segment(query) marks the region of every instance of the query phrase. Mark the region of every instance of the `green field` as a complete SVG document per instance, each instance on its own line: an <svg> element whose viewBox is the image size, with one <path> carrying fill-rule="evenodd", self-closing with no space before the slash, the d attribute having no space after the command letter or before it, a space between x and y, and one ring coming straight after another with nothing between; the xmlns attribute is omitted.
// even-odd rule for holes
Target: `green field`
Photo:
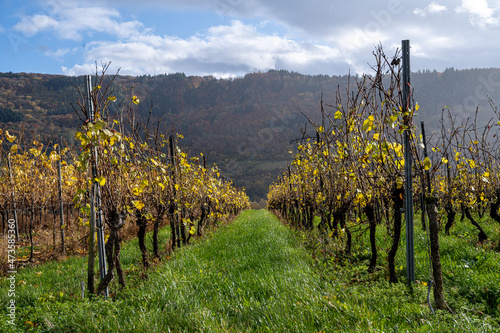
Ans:
<svg viewBox="0 0 500 333"><path fill-rule="evenodd" d="M417 283L412 296L404 282L391 286L386 279L384 245L381 247L377 271L373 274L366 273L368 255L361 240L354 241L353 256L341 257L330 251L335 244L325 245L312 240L311 235L291 230L282 224L270 212L253 210L241 213L233 223L181 250L149 271L146 278L141 268L140 255L136 239L126 243L122 252L122 263L126 272L127 288L120 291L116 284L111 285L112 294L109 300L81 298L81 281L85 281L86 261L78 257L21 270L16 276L16 318L14 327L8 323L6 308L9 301L8 292L9 284L5 277L1 279L0 298L2 309L0 332L23 332L29 330L37 332L327 332L498 332L500 328L500 255L497 249L477 245L468 225L464 223L454 228L452 236L441 236L441 249L447 301L455 314L439 310L434 316L427 305L425 281L428 269L425 235L416 228ZM397 256L400 280L404 281L404 238ZM385 228L379 228L378 244L388 244ZM498 240L498 225L485 226ZM162 242L169 236L163 229Z"/></svg>

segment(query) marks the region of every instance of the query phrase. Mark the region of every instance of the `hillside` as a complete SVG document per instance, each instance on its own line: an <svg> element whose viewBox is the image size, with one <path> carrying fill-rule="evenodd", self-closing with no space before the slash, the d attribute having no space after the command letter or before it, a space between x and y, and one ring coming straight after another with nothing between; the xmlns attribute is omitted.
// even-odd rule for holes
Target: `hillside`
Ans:
<svg viewBox="0 0 500 333"><path fill-rule="evenodd" d="M218 164L225 175L232 178L237 186L244 186L252 200L256 201L264 197L270 184L284 169L290 159L288 151L293 147L290 142L295 140L307 121L303 114L316 121L319 116L321 94L326 104L335 104L336 91L343 93L353 90L355 78L351 78L350 85L348 76L311 76L285 71L270 71L266 73L254 73L238 79L216 79L212 77L188 77L181 73L164 75L135 77L119 76L113 81L113 88L119 101L127 101L132 93L140 98L141 102L138 108L139 119L145 120L151 109L152 121L159 120L161 127L182 133L186 139L184 143L193 153L201 151L208 153L208 162ZM0 73L0 120L2 128L16 132L22 126L26 137L41 135L44 140L50 140L74 142L74 133L80 122L73 110L72 104L76 106L79 96L76 86L82 86L84 78L42 74L10 73ZM488 96L498 105L500 101L500 69L483 69L461 70L448 69L442 73L427 71L412 74L413 97L421 106L417 120L425 120L429 133L439 126L442 109L447 106L460 122L473 115L478 106L480 111L479 118L484 120L489 119L492 113Z"/></svg>

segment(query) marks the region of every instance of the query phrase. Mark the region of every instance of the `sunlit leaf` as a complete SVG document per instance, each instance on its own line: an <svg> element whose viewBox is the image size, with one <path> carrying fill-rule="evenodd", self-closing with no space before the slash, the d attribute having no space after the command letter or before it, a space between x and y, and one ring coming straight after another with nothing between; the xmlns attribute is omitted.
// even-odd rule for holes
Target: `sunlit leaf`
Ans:
<svg viewBox="0 0 500 333"><path fill-rule="evenodd" d="M428 171L426 170L429 170L432 166L432 164L429 157L425 157L424 162L423 160L423 164L424 170Z"/></svg>
<svg viewBox="0 0 500 333"><path fill-rule="evenodd" d="M374 119L375 119L373 115L369 115L367 119L364 122L362 126L362 130L366 132L368 132L372 130L373 129Z"/></svg>
<svg viewBox="0 0 500 333"><path fill-rule="evenodd" d="M136 209L141 210L145 205L142 201L138 200L133 200L132 203Z"/></svg>
<svg viewBox="0 0 500 333"><path fill-rule="evenodd" d="M99 176L101 177L95 178L95 180L99 185L104 186L106 182L106 180L103 176Z"/></svg>
<svg viewBox="0 0 500 333"><path fill-rule="evenodd" d="M12 143L16 138L16 136L12 135L10 135L8 131L5 131L5 135L8 141Z"/></svg>

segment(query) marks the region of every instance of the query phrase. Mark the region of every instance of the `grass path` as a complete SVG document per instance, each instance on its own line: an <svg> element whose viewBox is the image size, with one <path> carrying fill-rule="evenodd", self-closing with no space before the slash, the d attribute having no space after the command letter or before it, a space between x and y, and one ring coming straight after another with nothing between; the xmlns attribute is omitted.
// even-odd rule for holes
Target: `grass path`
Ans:
<svg viewBox="0 0 500 333"><path fill-rule="evenodd" d="M216 332L231 331L318 332L322 330L315 302L321 302L321 291L317 289L317 283L311 271L307 253L298 246L291 232L266 211L246 211L232 224L224 230L214 235L212 239L188 250L177 254L172 264L158 271L142 291L145 295L149 295L148 307L151 311L143 313L144 330L157 329L176 331L209 331Z"/></svg>
<svg viewBox="0 0 500 333"><path fill-rule="evenodd" d="M425 298L427 288L417 285L414 296L410 296L404 284L389 285L385 279L367 276L364 268L353 266L339 266L326 277L318 276L322 270L315 266L310 253L300 245L296 235L288 228L284 226L269 211L244 211L232 224L222 227L207 239L175 252L173 257L149 272L147 279L140 279L140 254L135 240L125 243L123 257L124 267L131 272L127 280L129 287L112 295L112 300L89 301L78 297L82 266L82 258L74 258L20 271L18 275L18 291L16 328L6 324L6 313L3 309L0 321L0 332L23 332L27 329L38 332L440 332L449 331L472 332L496 332L498 327L493 318L466 314L452 315L440 311L436 316L430 314ZM0 288L0 304L4 310L7 303L7 282L3 279ZM354 282L361 276L363 281Z"/></svg>
<svg viewBox="0 0 500 333"><path fill-rule="evenodd" d="M70 277L83 267L80 259L48 264L46 272L43 267L27 269L19 274L18 279L27 283L18 287L21 298L18 302L18 328L27 328L34 325L35 330L59 332L79 331L122 332L191 332L195 331L214 332L278 331L283 332L318 332L322 330L321 322L325 314L318 313L318 303L324 303L311 269L311 262L305 250L299 246L292 232L284 226L268 211L245 211L231 224L222 228L209 239L178 251L166 264L159 266L143 283L131 282L132 287L117 293L112 301L90 301L77 299L79 280ZM125 262L134 262L132 251L125 251ZM2 290L2 303L6 304L5 294ZM64 296L59 297L59 290L64 290ZM9 327L3 321L1 328ZM71 276L65 279L65 272Z"/></svg>

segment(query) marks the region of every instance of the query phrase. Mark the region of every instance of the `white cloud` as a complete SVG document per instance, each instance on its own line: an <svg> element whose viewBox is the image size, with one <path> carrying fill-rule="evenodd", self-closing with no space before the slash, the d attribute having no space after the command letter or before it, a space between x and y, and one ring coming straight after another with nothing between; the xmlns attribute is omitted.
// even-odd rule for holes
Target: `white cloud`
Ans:
<svg viewBox="0 0 500 333"><path fill-rule="evenodd" d="M18 31L23 33L27 37L31 37L41 31L54 29L58 26L58 22L52 18L46 15L34 15L34 16L22 18L21 22L14 26L14 29Z"/></svg>
<svg viewBox="0 0 500 333"><path fill-rule="evenodd" d="M447 7L443 5L437 4L436 2L432 2L427 8L428 8L429 13L437 13L442 12L447 10Z"/></svg>
<svg viewBox="0 0 500 333"><path fill-rule="evenodd" d="M4 33L5 31L5 30L0 24L0 33Z"/></svg>
<svg viewBox="0 0 500 333"><path fill-rule="evenodd" d="M111 61L121 67L120 73L136 75L148 73L166 73L182 71L188 74L223 76L232 76L253 71L262 71L278 68L290 68L307 70L308 66L322 64L331 64L340 60L340 55L337 49L323 45L317 45L310 42L298 42L282 37L264 34L258 31L256 27L244 24L240 21L234 21L229 25L224 25L212 27L203 35L192 36L186 39L170 36L158 36L150 34L144 34L130 38L124 41L101 41L88 44L85 55L85 64L77 65L62 70L69 75L88 74L94 66L95 61Z"/></svg>
<svg viewBox="0 0 500 333"><path fill-rule="evenodd" d="M39 33L48 32L56 34L59 38L67 40L82 40L82 32L96 32L114 35L119 38L125 38L142 33L145 29L142 23L138 21L119 22L120 15L117 10L101 7L83 7L72 1L59 2L57 1L49 1L49 5L45 7L48 15L35 15L23 17L19 23L14 26L14 30L21 32L27 37L31 37Z"/></svg>
<svg viewBox="0 0 500 333"><path fill-rule="evenodd" d="M55 51L50 51L50 50L44 53L48 56L60 59L64 56L70 52L71 51L67 48L63 49L59 49Z"/></svg>
<svg viewBox="0 0 500 333"><path fill-rule="evenodd" d="M373 62L372 50L381 42L388 54L399 48L401 39L410 39L412 47L412 63L423 68L467 67L494 66L498 63L494 56L500 49L492 41L499 32L500 24L499 14L500 0L427 0L418 8L411 2L401 0L367 1L363 2L312 0L306 2L278 0L143 0L88 0L84 2L75 0L42 0L43 14L23 17L14 28L28 37L41 34L58 37L57 46L53 51L40 50L45 54L65 59L64 72L68 74L87 74L95 71L95 62L111 61L125 74L165 73L182 71L188 74L223 76L236 76L252 71L282 68L312 74L322 73L333 74L371 72L368 64ZM211 27L197 24L196 28L200 33L186 37L184 29L154 21L154 29L148 29L148 23L122 17L122 12L140 11L142 16L150 11L170 13L178 11L187 17L191 11L212 13L207 22L214 22L213 13L219 14L222 22L227 22L227 17L240 20ZM271 31L278 25L280 33ZM44 40L43 45L55 45ZM72 57L81 57L77 60L68 60ZM83 50L80 45L87 42ZM358 10L361 2L363 10Z"/></svg>
<svg viewBox="0 0 500 333"><path fill-rule="evenodd" d="M349 27L344 29L339 30L331 40L333 42L341 46L344 52L354 52L366 49L367 48L373 48L373 44L384 43L388 39L388 35L384 33L380 30L376 30L372 31L365 28L363 29L355 27Z"/></svg>
<svg viewBox="0 0 500 333"><path fill-rule="evenodd" d="M424 17L428 15L429 14L435 14L443 12L447 10L447 8L445 5L441 5L435 2L433 2L423 9L421 9L417 8L413 10L413 13L419 16Z"/></svg>
<svg viewBox="0 0 500 333"><path fill-rule="evenodd" d="M462 4L456 8L456 13L462 13L469 14L469 18L471 23L476 26L483 28L490 26L498 26L500 22L497 13L499 9L490 8L488 2L485 0L462 0Z"/></svg>

